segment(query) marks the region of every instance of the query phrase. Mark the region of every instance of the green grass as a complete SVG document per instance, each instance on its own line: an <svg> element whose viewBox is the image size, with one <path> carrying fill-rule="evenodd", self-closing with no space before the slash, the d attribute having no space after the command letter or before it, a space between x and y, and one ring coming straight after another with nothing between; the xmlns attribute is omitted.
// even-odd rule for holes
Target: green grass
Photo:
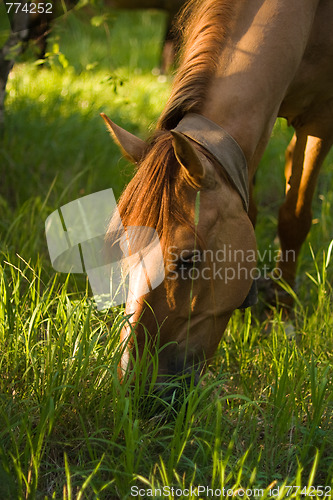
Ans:
<svg viewBox="0 0 333 500"><path fill-rule="evenodd" d="M213 363L199 386L184 394L183 400L163 403L147 381L147 367L156 361L156 354L147 352L136 371L141 375L120 385L116 373L119 358L118 335L123 318L118 308L107 314L95 310L86 277L56 274L49 262L44 233L44 220L57 207L80 196L112 187L117 196L133 171L122 159L109 137L98 114L103 111L120 124L143 137L149 135L167 97L171 83L151 74L158 63L163 18L153 11L112 16L107 27L92 28L86 20L59 19L48 50L53 54L45 68L40 68L30 61L16 65L9 81L6 105L6 130L1 149L0 225L1 237L0 312L0 499L130 499L131 487L150 488L172 487L182 489L202 485L214 489L263 489L253 493L252 498L301 498L296 487L305 488L316 499L312 485L333 486L333 378L332 253L333 154L325 162L314 201L314 225L301 254L293 335L286 336L286 325L275 310L264 322L252 311L234 314ZM275 246L277 209L283 197L283 157L291 132L281 120L276 127L258 173L256 190L260 206L257 231L259 249ZM194 494L186 498L213 498L211 494ZM64 54L69 64L64 69L58 55Z"/></svg>

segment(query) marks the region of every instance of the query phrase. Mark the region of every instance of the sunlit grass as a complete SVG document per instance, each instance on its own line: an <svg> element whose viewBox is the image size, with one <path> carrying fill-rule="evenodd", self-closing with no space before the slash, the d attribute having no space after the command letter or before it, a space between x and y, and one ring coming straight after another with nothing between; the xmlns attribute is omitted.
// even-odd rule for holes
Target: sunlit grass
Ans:
<svg viewBox="0 0 333 500"><path fill-rule="evenodd" d="M165 486L183 488L205 485L215 489L263 488L268 499L270 484L307 486L311 470L316 471L314 484L329 484L332 479L332 380L333 324L328 282L318 288L318 306L316 314L304 314L298 324L295 338L290 340L285 336L283 323L275 316L276 327L267 338L261 325L247 312L244 321L240 313L235 315L221 344L216 360L199 385L184 393L184 400L158 404L159 396L150 389L147 367L151 361L148 350L138 369L134 385L132 375L121 386L117 378L117 365L119 361L118 334L123 318L120 311L106 314L96 312L87 293L79 296L68 290L68 281L62 282L56 274L47 284L41 281L41 263L31 265L18 258L13 262L5 255L0 284L1 290L0 329L2 386L1 437L2 488L15 498L25 491L31 499L47 491L60 492L64 486L76 496L83 487L89 491L89 498L108 498L111 490L121 498L129 498L131 486L157 488Z"/></svg>

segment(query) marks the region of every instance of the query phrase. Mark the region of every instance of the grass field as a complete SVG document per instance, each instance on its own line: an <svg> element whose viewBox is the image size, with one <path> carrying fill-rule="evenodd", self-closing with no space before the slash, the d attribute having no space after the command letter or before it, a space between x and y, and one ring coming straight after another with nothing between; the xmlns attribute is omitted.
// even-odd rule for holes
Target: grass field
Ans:
<svg viewBox="0 0 333 500"><path fill-rule="evenodd" d="M156 76L164 19L157 12L119 13L95 28L86 19L60 18L49 42L50 57L42 69L30 59L17 64L9 78L6 105L6 132L1 144L0 225L1 236L0 287L0 499L125 499L133 497L150 498L156 492L155 498L222 498L232 494L237 498L331 498L333 485L333 363L332 267L333 208L333 153L325 161L314 202L313 227L301 254L293 335L286 335L286 325L275 310L269 319L262 321L262 303L253 312L235 313L220 344L215 360L200 384L187 394L184 401L154 413L153 408L159 401L152 391L144 397L148 352L133 387L117 382L116 369L119 358L117 343L122 309L103 312L95 310L86 276L57 274L52 268L47 251L44 228L45 220L54 209L83 195L112 187L117 197L133 171L121 157L106 132L99 113L103 111L121 125L143 137L149 135L168 95L171 80ZM278 247L275 239L277 210L283 197L283 153L292 133L283 121L278 121L258 173L256 189L259 206L257 233L259 250ZM1 3L1 41L5 40L6 20Z"/></svg>

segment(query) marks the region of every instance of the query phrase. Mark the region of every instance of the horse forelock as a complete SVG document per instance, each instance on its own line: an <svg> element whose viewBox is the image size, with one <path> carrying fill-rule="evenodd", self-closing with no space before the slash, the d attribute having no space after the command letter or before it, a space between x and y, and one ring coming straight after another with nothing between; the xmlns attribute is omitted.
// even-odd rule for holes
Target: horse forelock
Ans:
<svg viewBox="0 0 333 500"><path fill-rule="evenodd" d="M155 229L161 241L165 260L167 259L168 250L173 244L173 230L179 224L196 233L192 215L193 207L189 203L188 194L195 189L188 185L186 189L182 189L188 181L175 157L172 135L169 131L176 126L186 113L191 112L199 113L206 97L212 78L216 71L221 51L229 32L235 9L235 0L191 0L179 20L179 26L184 40L179 68L175 77L170 96L158 122L156 131L138 168L136 173L122 194L118 203L118 211L121 221L121 227L119 227L119 218L115 217L118 227L114 228L114 219L110 222L105 243L115 242L114 233L116 229L122 236L124 227L133 226L147 226ZM173 286L167 286L167 298L170 308L175 307L174 294L177 285L173 282ZM197 242L200 247L205 247L205 238L197 234Z"/></svg>
<svg viewBox="0 0 333 500"><path fill-rule="evenodd" d="M138 166L137 171L132 179L123 192L118 202L118 212L120 216L122 227L135 226L141 226L154 228L163 244L164 253L172 244L172 229L176 223L183 225L194 231L194 228L190 221L190 207L184 197L184 190L179 187L186 183L186 179L178 162L175 157L171 132L164 131L156 133L152 139L144 157ZM114 220L111 220L108 229L106 239L111 235L114 242L114 232L122 229L114 226ZM183 210L188 206L188 213Z"/></svg>
<svg viewBox="0 0 333 500"><path fill-rule="evenodd" d="M133 178L124 191L118 203L118 208L123 226L138 225L153 227L166 246L170 243L172 222L177 222L194 230L189 220L188 213L184 213L184 207L188 206L182 198L182 191L177 189L184 180L179 164L175 157L170 130L175 127L187 112L199 112L207 93L212 77L216 70L221 50L230 28L234 11L234 0L193 0L188 3L179 19L179 28L183 35L182 55L179 69L175 77L170 97L158 122L157 130L148 147L145 156ZM110 234L113 230L111 221L108 231Z"/></svg>
<svg viewBox="0 0 333 500"><path fill-rule="evenodd" d="M192 0L187 4L178 21L178 27L184 41L181 50L180 65L174 80L171 94L158 123L158 128L170 130L176 126L187 112L199 112L206 96L212 77L216 71L220 53L229 32L235 9L235 0Z"/></svg>

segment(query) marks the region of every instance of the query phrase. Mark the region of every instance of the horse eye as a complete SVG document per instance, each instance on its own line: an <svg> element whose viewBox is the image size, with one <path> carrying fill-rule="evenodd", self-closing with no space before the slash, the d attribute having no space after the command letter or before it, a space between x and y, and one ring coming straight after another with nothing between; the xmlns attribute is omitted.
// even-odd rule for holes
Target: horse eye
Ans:
<svg viewBox="0 0 333 500"><path fill-rule="evenodd" d="M190 269L197 265L200 261L200 256L199 256L195 253L191 253L183 255L178 259L177 266L178 268L189 269Z"/></svg>

